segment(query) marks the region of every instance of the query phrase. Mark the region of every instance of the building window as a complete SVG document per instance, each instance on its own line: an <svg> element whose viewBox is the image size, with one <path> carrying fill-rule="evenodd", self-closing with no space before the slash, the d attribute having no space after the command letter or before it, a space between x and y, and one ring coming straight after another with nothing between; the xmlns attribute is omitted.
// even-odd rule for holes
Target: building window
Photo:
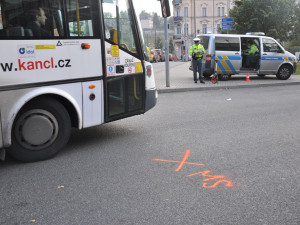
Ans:
<svg viewBox="0 0 300 225"><path fill-rule="evenodd" d="M218 7L218 17L223 17L225 13L225 7Z"/></svg>
<svg viewBox="0 0 300 225"><path fill-rule="evenodd" d="M188 35L188 24L184 24L184 35Z"/></svg>
<svg viewBox="0 0 300 225"><path fill-rule="evenodd" d="M180 8L177 8L176 11L176 16L180 16Z"/></svg>
<svg viewBox="0 0 300 225"><path fill-rule="evenodd" d="M202 16L205 17L207 16L206 11L207 11L205 6L204 8L203 6L202 11Z"/></svg>
<svg viewBox="0 0 300 225"><path fill-rule="evenodd" d="M207 33L207 24L202 24L202 33L205 34Z"/></svg>
<svg viewBox="0 0 300 225"><path fill-rule="evenodd" d="M188 17L188 7L184 7L184 17Z"/></svg>
<svg viewBox="0 0 300 225"><path fill-rule="evenodd" d="M181 34L181 27L179 23L177 26L177 34Z"/></svg>

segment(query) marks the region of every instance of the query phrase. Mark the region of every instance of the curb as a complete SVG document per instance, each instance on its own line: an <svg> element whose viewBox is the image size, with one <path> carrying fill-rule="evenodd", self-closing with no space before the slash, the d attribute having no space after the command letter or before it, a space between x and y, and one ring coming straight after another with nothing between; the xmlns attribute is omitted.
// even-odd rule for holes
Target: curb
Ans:
<svg viewBox="0 0 300 225"><path fill-rule="evenodd" d="M237 85L225 86L219 87L221 86L209 87L204 87L186 88L178 88L162 89L158 89L158 93L170 93L179 92L198 91L217 90L225 89L229 89L248 88L264 87L277 86L281 86L296 85L300 85L300 82L292 82L290 83L285 83L267 84L262 84L244 85Z"/></svg>

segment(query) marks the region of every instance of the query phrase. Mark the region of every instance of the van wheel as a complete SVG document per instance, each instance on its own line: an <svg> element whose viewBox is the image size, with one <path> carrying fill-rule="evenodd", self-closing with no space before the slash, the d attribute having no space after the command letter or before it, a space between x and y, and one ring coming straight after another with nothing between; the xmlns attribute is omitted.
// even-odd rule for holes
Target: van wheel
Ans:
<svg viewBox="0 0 300 225"><path fill-rule="evenodd" d="M24 162L31 162L49 159L59 152L59 150L65 146L69 139L71 131L71 122L69 114L63 105L59 102L51 98L42 98L31 103L23 108L15 119L12 131L12 144L7 152L14 158Z"/></svg>
<svg viewBox="0 0 300 225"><path fill-rule="evenodd" d="M231 77L231 75L223 74L219 74L218 76L219 80L224 81L226 81L230 79Z"/></svg>
<svg viewBox="0 0 300 225"><path fill-rule="evenodd" d="M289 79L292 73L293 72L291 67L286 65L282 65L284 66L281 66L276 75L277 79L281 80L285 80Z"/></svg>
<svg viewBox="0 0 300 225"><path fill-rule="evenodd" d="M210 78L211 74L205 73L203 73L203 76L206 78Z"/></svg>

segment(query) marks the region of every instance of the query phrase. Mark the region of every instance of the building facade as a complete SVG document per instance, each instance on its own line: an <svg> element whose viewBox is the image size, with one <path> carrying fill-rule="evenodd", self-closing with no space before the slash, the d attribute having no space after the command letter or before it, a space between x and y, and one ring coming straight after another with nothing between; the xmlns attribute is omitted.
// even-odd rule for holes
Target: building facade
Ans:
<svg viewBox="0 0 300 225"><path fill-rule="evenodd" d="M229 13L229 11L234 5L233 0L172 0L173 7L174 25L174 36L173 36L175 51L175 55L180 58L182 54L183 55L188 54L188 50L192 42L193 38L200 34L213 33L217 33L221 31L222 27L222 18L226 17Z"/></svg>

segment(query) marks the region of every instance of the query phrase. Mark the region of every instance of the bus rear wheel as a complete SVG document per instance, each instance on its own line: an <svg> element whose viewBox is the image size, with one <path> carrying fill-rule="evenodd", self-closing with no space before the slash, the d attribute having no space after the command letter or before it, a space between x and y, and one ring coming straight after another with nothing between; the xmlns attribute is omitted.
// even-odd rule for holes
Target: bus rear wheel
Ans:
<svg viewBox="0 0 300 225"><path fill-rule="evenodd" d="M71 122L69 114L63 105L59 102L51 98L42 98L30 103L22 109L17 116L12 129L12 144L7 152L14 158L24 162L31 162L49 159L59 152L59 150L65 146L69 139L71 131Z"/></svg>

